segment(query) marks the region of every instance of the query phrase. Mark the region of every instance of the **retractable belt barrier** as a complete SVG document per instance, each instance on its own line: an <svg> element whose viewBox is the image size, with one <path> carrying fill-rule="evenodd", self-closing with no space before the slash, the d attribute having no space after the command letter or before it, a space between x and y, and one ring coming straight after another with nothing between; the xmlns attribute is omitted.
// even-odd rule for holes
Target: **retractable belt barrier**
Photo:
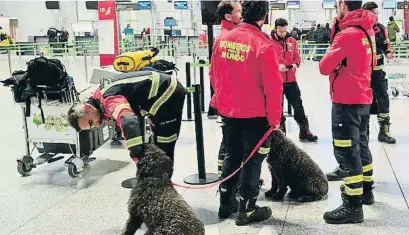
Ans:
<svg viewBox="0 0 409 235"><path fill-rule="evenodd" d="M193 86L192 88L191 73L191 64L190 62L186 62L185 70L186 72L186 89L187 93L186 97L187 107L187 119L182 120L185 121L194 121L194 119L192 117L192 94L191 94L194 90Z"/></svg>
<svg viewBox="0 0 409 235"><path fill-rule="evenodd" d="M197 156L198 170L198 174L190 175L183 179L186 184L197 185L201 185L210 184L218 181L218 175L213 173L206 173L205 165L204 142L203 131L202 114L200 108L200 94L202 89L200 84L195 84L192 87L186 87L187 95L193 94L194 113L195 115L194 121L195 121L196 144Z"/></svg>

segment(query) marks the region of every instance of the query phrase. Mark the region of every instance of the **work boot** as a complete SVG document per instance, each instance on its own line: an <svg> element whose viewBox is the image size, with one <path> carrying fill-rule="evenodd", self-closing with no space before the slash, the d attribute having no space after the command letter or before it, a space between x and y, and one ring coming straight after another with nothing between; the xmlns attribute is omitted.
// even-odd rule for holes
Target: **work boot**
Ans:
<svg viewBox="0 0 409 235"><path fill-rule="evenodd" d="M362 198L357 196L353 196L353 197L347 195L346 196L344 192L341 192L343 202L341 206L336 209L332 211L326 212L323 217L326 223L333 224L360 223L364 221L364 218L362 206Z"/></svg>
<svg viewBox="0 0 409 235"><path fill-rule="evenodd" d="M241 197L240 199L238 211L237 216L235 222L237 226L242 226L255 222L259 222L267 220L271 217L272 213L272 210L268 207L260 207L256 205L257 198L256 200L256 198L248 200L246 200Z"/></svg>
<svg viewBox="0 0 409 235"><path fill-rule="evenodd" d="M326 174L328 182L329 181L339 181L344 180L342 179L346 177L346 172L341 169L340 167L337 167L334 171Z"/></svg>
<svg viewBox="0 0 409 235"><path fill-rule="evenodd" d="M299 137L300 141L305 142L316 142L318 139L318 137L312 134L309 129L309 125L308 120L306 120L304 121L299 123L300 133L299 132Z"/></svg>
<svg viewBox="0 0 409 235"><path fill-rule="evenodd" d="M396 143L396 139L392 137L391 138L390 131L390 125L389 118L387 118L382 121L379 121L380 128L378 136L378 140L381 142L387 143L390 144L394 144Z"/></svg>
<svg viewBox="0 0 409 235"><path fill-rule="evenodd" d="M237 212L238 210L238 203L236 198L236 194L235 190L230 189L230 191L227 187L223 186L219 186L220 198L220 204L218 214L219 219L224 219L228 218L232 214Z"/></svg>
<svg viewBox="0 0 409 235"><path fill-rule="evenodd" d="M363 194L363 204L366 205L371 205L375 203L374 197L373 190L374 189L373 182L364 182L363 189L364 193Z"/></svg>

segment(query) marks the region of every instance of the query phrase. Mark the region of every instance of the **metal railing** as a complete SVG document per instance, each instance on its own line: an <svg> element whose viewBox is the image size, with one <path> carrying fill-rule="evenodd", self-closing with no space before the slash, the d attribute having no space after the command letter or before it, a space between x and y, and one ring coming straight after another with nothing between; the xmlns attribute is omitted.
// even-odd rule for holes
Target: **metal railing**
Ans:
<svg viewBox="0 0 409 235"><path fill-rule="evenodd" d="M99 55L99 43L94 41L77 41L75 42L40 43L28 43L14 44L0 47L0 54L8 54L20 56L25 55L38 56L42 55L51 57L62 56L82 56L85 51L90 55ZM196 47L198 41L184 41L178 42L169 40L165 42L141 41L134 43L124 41L120 42L120 53L141 49L148 49L152 47L158 47L160 50L162 55L173 56L189 55L193 53L192 48Z"/></svg>
<svg viewBox="0 0 409 235"><path fill-rule="evenodd" d="M307 59L318 60L324 56L326 52L329 45L328 43L322 44L324 43L319 43L304 41L299 41L299 45L298 45L301 56L303 59ZM409 58L409 41L399 41L399 42L391 44L393 51L394 57L402 59L403 58Z"/></svg>

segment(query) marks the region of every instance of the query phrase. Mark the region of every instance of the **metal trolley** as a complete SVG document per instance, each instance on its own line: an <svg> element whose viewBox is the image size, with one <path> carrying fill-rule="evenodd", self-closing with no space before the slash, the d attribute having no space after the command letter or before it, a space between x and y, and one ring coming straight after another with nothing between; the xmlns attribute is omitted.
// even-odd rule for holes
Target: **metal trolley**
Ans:
<svg viewBox="0 0 409 235"><path fill-rule="evenodd" d="M393 97L398 97L400 94L404 96L409 97L409 79L408 74L409 60L407 59L397 59L389 61L388 61L385 66L385 71L387 74L386 76L388 80L389 89L390 93Z"/></svg>
<svg viewBox="0 0 409 235"><path fill-rule="evenodd" d="M18 103L21 107L25 137L26 152L24 156L17 160L17 170L22 176L26 176L30 175L31 171L39 165L46 163L51 163L65 158L64 154L70 157L64 162L68 169L68 173L71 177L75 177L79 176L85 165L96 159L89 156L95 150L111 139L114 134L114 128L113 121L109 121L105 123L100 127L78 133L74 129L69 126L66 116L69 108L76 102L79 101L79 97L71 90L62 91L62 99L55 101L50 101L45 95L41 101L41 105L44 116L44 120L42 120L40 107L38 109L38 98L31 99L30 114L27 118L25 104ZM38 150L39 156L34 159L33 155L34 150Z"/></svg>

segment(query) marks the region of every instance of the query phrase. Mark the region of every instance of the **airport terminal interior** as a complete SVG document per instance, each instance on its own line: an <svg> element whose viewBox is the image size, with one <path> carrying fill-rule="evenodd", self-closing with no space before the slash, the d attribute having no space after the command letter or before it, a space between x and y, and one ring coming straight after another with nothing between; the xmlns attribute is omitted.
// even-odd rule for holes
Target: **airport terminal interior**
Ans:
<svg viewBox="0 0 409 235"><path fill-rule="evenodd" d="M378 141L379 126L376 114L370 116L369 146L373 157L375 204L363 207L365 219L364 223L335 225L324 223L323 214L338 207L341 203L340 187L344 181L328 182L329 190L326 198L318 201L299 203L286 196L283 201L272 201L263 194L269 190L272 182L267 162L263 162L261 177L264 181L257 204L271 208L272 216L267 221L236 227L234 217L222 220L218 219L219 195L217 182L206 185L202 174L204 169L208 180L218 176L218 157L222 136L220 120L208 115L211 96L209 72L209 48L220 32L220 23L215 12L219 1L133 1L84 1L80 0L44 1L0 1L0 81L11 77L15 71L27 69L27 62L35 58L44 57L60 60L74 81L80 100L90 97L103 78L120 74L113 66L113 59L123 53L154 48L160 49L155 59L173 62L179 70L172 74L189 92L194 84L200 84L202 93L189 93L184 105L181 129L175 148L173 182L182 186L173 186L204 224L205 235L319 235L387 235L409 235L409 131L409 3L402 0L375 0L379 7L378 21L387 27L392 16L398 30L392 44L394 58L385 62L384 68L388 82L388 92L390 99L390 133L396 140L395 145ZM16 102L16 93L9 87L0 85L0 130L0 235L67 235L71 234L100 235L121 234L128 219L128 200L132 189L122 187L121 182L136 175L136 168L123 141L112 141L114 126L101 127L89 132L88 143L79 141L78 134L67 124L66 115L73 102L69 98L61 101L42 100L44 123L36 103L31 104L31 113L28 117L26 102ZM324 173L332 172L338 165L334 156L331 117L330 85L328 77L320 74L319 63L330 43L307 39L308 32L316 32L328 23L330 28L337 14L334 0L278 0L269 2L269 11L262 29L269 36L277 18L287 19L289 34L295 28L300 30L295 36L302 62L296 74L311 132L318 136L318 141L312 143L299 141L299 127L293 117L294 111L285 99L283 107L288 138L308 154ZM87 153L92 161L83 167L70 152L82 152L83 145L93 145ZM45 147L60 142L66 147L60 153L57 147L44 154ZM135 234L140 235L147 233L145 224ZM192 184L191 178L198 178L198 184Z"/></svg>

